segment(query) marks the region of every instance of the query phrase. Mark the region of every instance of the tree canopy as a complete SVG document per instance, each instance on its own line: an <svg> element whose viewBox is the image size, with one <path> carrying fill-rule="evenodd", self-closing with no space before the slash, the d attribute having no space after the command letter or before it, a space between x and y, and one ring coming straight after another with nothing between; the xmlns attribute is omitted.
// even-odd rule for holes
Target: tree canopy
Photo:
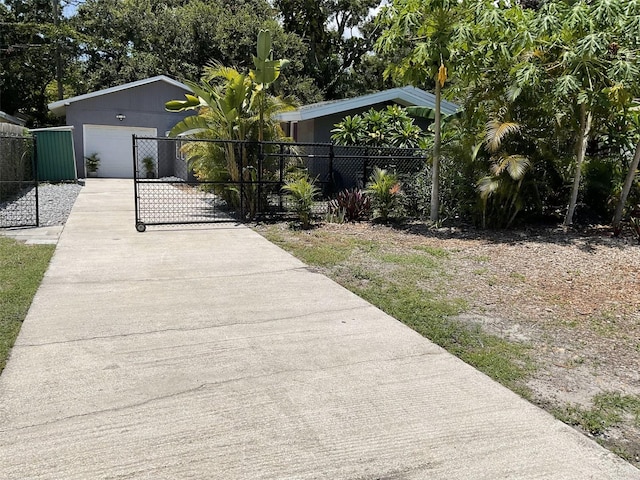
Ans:
<svg viewBox="0 0 640 480"><path fill-rule="evenodd" d="M3 0L0 7L0 109L12 115L21 113L30 117L30 127L51 124L46 105L52 101L164 73L182 81L197 81L206 72L223 65L240 72L252 69L255 40L260 29L271 31L273 56L290 60L285 73L269 87L273 96L297 98L303 104L358 95L397 85L411 84L435 92L437 106L444 97L461 105L461 114L445 122L435 107L432 132L424 132L422 142L432 146L432 155L425 164L431 220L457 216L493 227L550 217L568 224L589 219L610 220L616 210L614 225L618 225L627 205L640 203L637 169L640 158L640 118L635 100L640 96L639 53L640 2L632 0L390 0L383 3L378 0L85 0L63 15L65 0ZM344 130L355 126L353 117L341 124ZM375 135L387 134L382 127Z"/></svg>

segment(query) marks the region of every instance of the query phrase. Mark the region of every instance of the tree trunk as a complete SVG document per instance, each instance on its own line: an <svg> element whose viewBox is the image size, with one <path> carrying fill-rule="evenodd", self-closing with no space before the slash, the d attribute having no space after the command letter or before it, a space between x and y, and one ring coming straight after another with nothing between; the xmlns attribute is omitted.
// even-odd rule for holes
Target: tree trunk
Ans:
<svg viewBox="0 0 640 480"><path fill-rule="evenodd" d="M63 68L60 47L59 15L60 15L59 8L59 0L52 0L53 16L53 20L55 28L55 39L56 43L55 52L56 76L57 90L57 100L61 100L64 98L63 75Z"/></svg>
<svg viewBox="0 0 640 480"><path fill-rule="evenodd" d="M580 183L581 177L581 169L586 154L586 150L592 121L592 115L590 111L588 113L586 104L580 104L580 132L577 141L577 158L573 184L570 200L564 222L565 227L573 224L573 218L576 206Z"/></svg>
<svg viewBox="0 0 640 480"><path fill-rule="evenodd" d="M435 90L435 115L433 156L432 171L431 199L430 220L433 222L438 222L439 218L439 181L440 159L441 137L441 86L439 80L436 75Z"/></svg>
<svg viewBox="0 0 640 480"><path fill-rule="evenodd" d="M634 180L637 171L640 163L640 142L637 143L635 153L630 165L616 209L612 225L616 236L620 234L620 225L624 208Z"/></svg>

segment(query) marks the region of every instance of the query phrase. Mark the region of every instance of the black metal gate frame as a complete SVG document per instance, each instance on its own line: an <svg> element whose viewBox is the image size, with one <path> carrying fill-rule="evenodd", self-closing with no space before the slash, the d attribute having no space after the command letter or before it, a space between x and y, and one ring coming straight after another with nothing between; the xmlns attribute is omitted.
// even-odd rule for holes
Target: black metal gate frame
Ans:
<svg viewBox="0 0 640 480"><path fill-rule="evenodd" d="M252 200L257 207L253 213L258 219L266 215L281 214L285 212L282 189L285 183L285 172L292 163L303 163L327 199L343 187L336 175L345 174L364 183L375 166L396 169L401 162L401 170L406 171L409 164L414 172L425 165L425 151L417 149L358 147L345 147L327 143L266 142L208 139L194 139L163 137L139 137L134 135L132 139L134 180L135 214L136 229L142 233L148 225L170 225L233 222L243 221L248 214L246 200L248 195L253 194ZM176 155L176 142L207 142L234 146L241 153L237 157L239 171L243 173L243 168L256 168L255 179L247 180L241 173L239 181L233 182L202 181L197 179L187 167L185 161ZM194 204L189 206L189 197L181 197L187 205L170 204L171 199L168 194L162 197L162 188L191 188L193 192L200 192L221 185L236 189L239 193L239 209L228 214L216 215L216 199L207 212L199 216L193 213L203 209L201 205ZM148 179L142 177L141 163L144 153L144 144L154 144L157 158L157 178ZM245 167L251 163L241 155L247 155L249 148L253 148L255 166ZM268 192L272 198L277 196L277 204L271 205L265 200ZM167 171L175 177L178 169L184 169L177 179L167 178ZM264 177L266 164L273 168L268 178ZM151 216L145 216L147 203L151 203ZM163 144L166 158L161 159L160 149ZM153 195L162 202L153 203ZM351 186L364 187L353 182ZM264 162L275 158L276 162ZM166 165L169 160L173 165ZM161 168L166 175L161 175Z"/></svg>
<svg viewBox="0 0 640 480"><path fill-rule="evenodd" d="M135 199L136 227L137 231L144 232L147 225L169 225L234 222L244 218L247 213L246 197L255 191L255 201L261 198L266 188L279 190L284 183L284 168L285 158L297 156L285 152L286 143L255 142L211 139L187 139L140 137L133 135L133 146L134 194ZM141 146L145 142L153 142L160 146L164 142L203 142L231 145L235 147L254 147L258 150L255 180L246 180L241 173L239 181L205 181L196 179L192 172L187 168L183 171L180 179L155 178L151 179L143 178L140 167L142 155ZM231 213L236 215L215 215L215 204L210 208L214 215L206 217L202 216L196 218L185 210L184 215L180 215L180 206L173 204L174 211L165 218L158 217L150 220L143 215L143 204L150 199L149 194L150 189L154 187L156 192L161 191L162 186L169 187L179 188L186 187L195 190L211 190L217 186L225 186L236 189L239 193L239 210ZM265 158L271 155L264 155L264 145L280 145L278 173L277 180L268 180L263 177ZM239 171L243 172L243 165L248 164L247 159L242 157L242 153L246 154L246 148L237 148L241 154L237 158ZM157 204L158 210L164 209L166 213L171 209L172 205L163 205ZM171 161L179 163L184 161L174 157ZM188 203L187 196L181 198ZM257 213L261 215L262 211L259 207ZM169 200L169 196L165 194L165 199ZM173 175L176 176L174 164ZM163 195L156 193L157 197Z"/></svg>
<svg viewBox="0 0 640 480"><path fill-rule="evenodd" d="M40 226L39 208L39 187L38 172L37 135L33 134L31 137L7 135L0 135L0 142L15 141L19 140L32 142L31 168L32 174L32 179L20 179L10 180L0 177L0 187L3 185L17 185L19 191L22 186L27 186L31 185L33 188L33 204L31 209L28 208L31 203L28 199L22 198L16 200L20 205L14 206L19 216L14 220L10 220L0 223L0 228L32 227L36 227ZM34 214L28 217L34 221L24 219L24 210L32 210ZM0 202L1 204L4 200L0 194Z"/></svg>

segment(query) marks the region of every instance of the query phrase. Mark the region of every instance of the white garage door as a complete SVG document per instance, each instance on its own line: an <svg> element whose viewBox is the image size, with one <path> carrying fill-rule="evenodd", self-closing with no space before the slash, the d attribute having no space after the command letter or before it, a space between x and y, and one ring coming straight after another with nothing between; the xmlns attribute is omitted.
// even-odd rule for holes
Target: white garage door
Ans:
<svg viewBox="0 0 640 480"><path fill-rule="evenodd" d="M133 178L132 135L156 137L158 131L154 128L132 127L120 127L97 125L84 125L83 133L84 137L84 157L88 156L94 153L98 154L100 161L98 172L98 177L125 178Z"/></svg>

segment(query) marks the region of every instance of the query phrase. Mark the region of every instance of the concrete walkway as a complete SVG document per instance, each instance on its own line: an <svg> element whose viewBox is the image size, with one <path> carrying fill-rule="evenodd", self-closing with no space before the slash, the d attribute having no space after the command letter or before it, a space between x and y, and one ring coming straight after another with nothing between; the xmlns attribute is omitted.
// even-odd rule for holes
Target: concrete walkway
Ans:
<svg viewBox="0 0 640 480"><path fill-rule="evenodd" d="M90 179L83 190L60 237L53 260L30 311L6 369L0 378L0 478L5 479L430 479L640 479L640 471L481 374L323 276L308 271L303 264L244 226L226 225L190 228L149 228L142 234L135 232L131 181Z"/></svg>

